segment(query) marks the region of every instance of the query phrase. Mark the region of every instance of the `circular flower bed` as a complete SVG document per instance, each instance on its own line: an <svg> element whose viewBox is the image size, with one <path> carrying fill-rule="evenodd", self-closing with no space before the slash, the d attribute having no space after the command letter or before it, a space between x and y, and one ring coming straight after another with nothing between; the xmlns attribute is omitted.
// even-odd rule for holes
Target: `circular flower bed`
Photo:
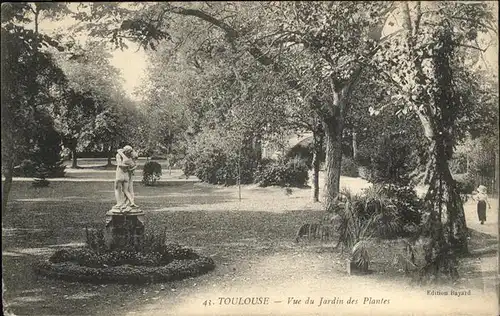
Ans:
<svg viewBox="0 0 500 316"><path fill-rule="evenodd" d="M98 251L88 248L64 249L56 251L48 260L38 262L35 267L36 272L50 277L54 277L70 281L81 281L97 283L148 283L178 280L203 274L214 269L215 265L211 258L198 255L191 249L172 244L168 244L158 248L154 251L116 250L110 251Z"/></svg>

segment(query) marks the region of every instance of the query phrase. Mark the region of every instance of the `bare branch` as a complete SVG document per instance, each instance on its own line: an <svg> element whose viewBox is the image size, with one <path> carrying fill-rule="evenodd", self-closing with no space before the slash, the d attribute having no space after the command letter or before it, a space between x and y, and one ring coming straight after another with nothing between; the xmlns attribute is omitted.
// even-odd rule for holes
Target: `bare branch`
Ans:
<svg viewBox="0 0 500 316"><path fill-rule="evenodd" d="M469 45L465 44L456 43L456 45L459 45L457 46L473 49L478 50L484 53L489 48L490 44L485 48L481 48L478 46Z"/></svg>
<svg viewBox="0 0 500 316"><path fill-rule="evenodd" d="M413 35L416 36L418 35L419 28L422 15L421 6L421 1L417 1L416 8L416 15L417 15L415 20L413 32Z"/></svg>
<svg viewBox="0 0 500 316"><path fill-rule="evenodd" d="M200 10L192 9L187 9L179 7L171 7L170 10L172 13L188 16L193 16L199 18L216 26L222 29L226 34L229 40L233 41L239 38L240 36L239 32L228 24L223 21L212 16ZM264 65L271 65L273 62L273 60L263 53L261 49L253 45L247 50L259 62Z"/></svg>

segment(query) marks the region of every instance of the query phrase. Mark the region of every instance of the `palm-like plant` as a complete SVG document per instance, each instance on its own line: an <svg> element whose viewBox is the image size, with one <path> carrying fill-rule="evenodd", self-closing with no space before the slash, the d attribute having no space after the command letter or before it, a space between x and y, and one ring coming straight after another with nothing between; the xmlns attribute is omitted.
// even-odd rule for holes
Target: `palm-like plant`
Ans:
<svg viewBox="0 0 500 316"><path fill-rule="evenodd" d="M337 209L340 220L340 237L339 242L343 247L342 251L347 248L350 252L350 268L354 267L365 272L367 272L370 261L369 249L371 241L375 238L391 236L400 230L402 225L393 202L381 193L379 189L370 189L366 190L364 195L353 195L349 190L345 190L341 193L345 200L342 206Z"/></svg>

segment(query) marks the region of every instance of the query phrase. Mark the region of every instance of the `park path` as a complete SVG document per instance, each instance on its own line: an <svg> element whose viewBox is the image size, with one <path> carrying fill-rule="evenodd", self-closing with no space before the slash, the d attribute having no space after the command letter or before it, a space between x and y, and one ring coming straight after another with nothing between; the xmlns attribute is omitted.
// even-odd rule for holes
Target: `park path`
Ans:
<svg viewBox="0 0 500 316"><path fill-rule="evenodd" d="M452 295L444 296L427 295L427 290L451 291L451 288L434 288L410 287L405 282L383 279L383 275L357 276L348 276L345 271L337 270L339 265L333 253L305 253L299 249L292 248L266 255L243 256L233 263L228 263L221 259L216 262L216 270L206 275L183 281L181 286L174 288L158 289L158 293L139 304L134 304L116 308L116 315L140 316L155 315L306 315L331 315L335 314L348 315L380 314L385 315L408 315L409 311L416 315L492 315L491 311L496 310L497 301L494 289L496 282L496 257L482 256L479 265L485 281L483 289L476 289L468 296L457 297ZM314 208L310 205L300 205L300 201L307 201L302 198L310 194L309 190L294 190L292 195L280 201L275 198L283 195L282 189L274 188L264 189L250 186L243 189L244 203L236 202L237 192L234 188L218 188L219 191L230 191L233 196L230 202L208 205L199 205L200 209L230 209L242 211L262 210L265 204L265 211L280 212L287 210ZM474 203L469 202L464 205L468 227L497 237L498 201L492 201L492 209L488 214L488 222L484 225L479 225ZM258 296L270 298L270 305L246 306L219 305L218 297L239 297L241 296ZM70 176L59 181L91 181L96 178L105 181L112 181L115 172L107 170L93 173L92 178L88 178L88 173L75 170ZM353 192L359 192L370 185L365 180L341 177L341 186L350 188ZM389 304L384 305L372 304L363 304L364 297L389 300ZM343 300L343 304L336 304L317 306L321 297L330 299ZM288 304L289 297L302 300L300 304ZM349 297L358 299L358 304L347 304ZM315 304L304 304L308 296L314 300ZM198 205L181 206L195 211ZM264 202L260 190L266 190L267 194ZM211 299L212 306L204 306L203 302ZM258 197L260 203L251 203ZM176 207L168 207L169 212ZM82 178L77 178L81 172ZM93 177L99 174L103 177Z"/></svg>
<svg viewBox="0 0 500 316"><path fill-rule="evenodd" d="M336 271L328 254L294 253L277 253L269 256L251 259L238 266L239 273L231 271L231 267L218 267L213 278L204 278L196 283L196 279L190 281L189 285L175 292L170 292L158 298L152 303L130 309L126 316L203 315L377 315L458 315L493 315L492 311L496 311L496 296L494 291L471 290L471 296L462 296L448 295L444 296L428 295L427 290L447 291L450 295L452 287L438 288L412 287L402 282L381 279L378 275L360 276L349 276L343 271ZM269 297L269 305L224 305L219 298ZM336 302L335 304L319 305L322 297ZM386 304L368 304L372 300L377 300ZM305 304L308 297L315 302L311 304ZM289 299L301 301L297 304L289 303ZM358 301L354 304L348 304L350 298ZM203 305L210 300L210 305Z"/></svg>
<svg viewBox="0 0 500 316"><path fill-rule="evenodd" d="M498 239L498 231L499 233L498 221L499 201L496 199L490 198L491 209L487 209L487 220L482 226L478 219L476 205L474 201L469 201L463 205L466 217L467 226L472 229L482 233L487 234ZM485 290L495 289L500 283L500 279L498 267L498 253L497 253L496 245L489 249L476 249L476 251L483 252L481 251L487 252L487 254L479 256L483 285Z"/></svg>
<svg viewBox="0 0 500 316"><path fill-rule="evenodd" d="M160 293L153 301L127 308L126 316L203 315L398 315L488 315L497 315L498 305L496 287L498 283L497 270L497 260L495 254L480 256L478 266L481 271L483 288L472 289L470 295L460 297L453 295L429 295L428 290L432 290L451 293L452 287L434 287L411 286L405 281L390 280L378 274L366 276L350 276L338 267L342 265L332 252L315 253L291 248L271 254L244 258L237 262L229 265L219 261L215 271L204 276L186 281L186 285L178 289ZM474 202L465 203L465 209L468 226L480 232L497 236L498 201L492 199L492 205L486 225L480 225L477 220ZM225 305L223 298L238 298L241 297L268 297L270 303L266 305ZM384 304L363 304L371 298L380 301L389 300ZM337 303L319 305L322 297ZM348 304L349 298L358 299L357 304ZM308 297L315 302L311 304L305 304Z"/></svg>

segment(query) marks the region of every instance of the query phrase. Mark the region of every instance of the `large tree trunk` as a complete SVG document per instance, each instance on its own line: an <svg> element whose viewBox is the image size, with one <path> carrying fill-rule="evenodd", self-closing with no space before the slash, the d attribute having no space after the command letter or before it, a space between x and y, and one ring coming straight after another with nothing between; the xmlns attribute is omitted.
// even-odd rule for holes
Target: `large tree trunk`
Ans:
<svg viewBox="0 0 500 316"><path fill-rule="evenodd" d="M325 196L325 205L328 210L332 210L336 199L340 190L340 178L342 154L342 141L343 123L339 117L331 117L323 121L323 125L326 138L326 163Z"/></svg>
<svg viewBox="0 0 500 316"><path fill-rule="evenodd" d="M326 139L326 175L324 195L326 210L331 213L334 209L336 200L340 190L340 180L342 157L342 136L344 128L344 119L347 112L347 102L350 92L351 87L355 80L337 88L332 80L332 103L327 107L327 111L324 111L324 108L317 113L321 120Z"/></svg>
<svg viewBox="0 0 500 316"><path fill-rule="evenodd" d="M468 252L468 230L466 224L463 203L449 169L449 160L453 157L453 152L456 124L455 120L459 106L459 100L453 88L454 86L451 62L455 45L452 36L452 32L444 22L441 28L436 28L435 36L439 37L440 44L432 54L433 73L432 88L435 88L431 95L427 94L426 89L421 89L421 94L413 95L413 99L418 100L420 109L416 111L429 144L427 168L424 183L429 184L428 192L425 197L427 216L423 222L423 235L428 238L425 244L425 254L426 264L423 270L425 277L442 277L456 279L458 275L457 268L457 257ZM416 81L424 86L429 86L425 79L430 77L423 71L423 62L418 56L414 59L417 72L415 77ZM409 10L406 6L405 14L409 17ZM410 27L408 22L406 27Z"/></svg>
<svg viewBox="0 0 500 316"><path fill-rule="evenodd" d="M107 163L106 167L108 167L112 166L113 151L114 153L113 147L110 147L108 152Z"/></svg>
<svg viewBox="0 0 500 316"><path fill-rule="evenodd" d="M321 131L314 130L313 133L313 157L312 161L313 171L313 202L319 202L319 175L323 143L323 136Z"/></svg>
<svg viewBox="0 0 500 316"><path fill-rule="evenodd" d="M262 157L262 137L259 133L254 136L253 143L254 156L258 166L259 163L260 164Z"/></svg>
<svg viewBox="0 0 500 316"><path fill-rule="evenodd" d="M72 166L70 167L74 168L78 168L77 161L77 153L76 148L72 148L71 150L72 162Z"/></svg>
<svg viewBox="0 0 500 316"><path fill-rule="evenodd" d="M425 181L429 186L425 199L430 212L424 224L425 230L429 238L426 247L426 265L424 269L427 275L442 275L453 278L458 278L456 256L468 253L468 233L462 200L458 192L450 171L448 162L453 153L450 130L445 128L443 123L431 123L430 119L420 115L425 134L430 143L429 150L429 160L427 166Z"/></svg>
<svg viewBox="0 0 500 316"><path fill-rule="evenodd" d="M352 133L352 146L353 158L356 162L357 160L358 152L357 135L357 134L354 130Z"/></svg>
<svg viewBox="0 0 500 316"><path fill-rule="evenodd" d="M494 183L493 192L497 194L497 197L500 192L499 183L500 177L499 164L500 164L498 148L497 148L495 152L495 174Z"/></svg>
<svg viewBox="0 0 500 316"><path fill-rule="evenodd" d="M5 178L2 189L2 211L6 211L7 209L7 204L9 195L11 190L13 178L13 163L14 162L10 161L5 164L7 164L5 168Z"/></svg>

